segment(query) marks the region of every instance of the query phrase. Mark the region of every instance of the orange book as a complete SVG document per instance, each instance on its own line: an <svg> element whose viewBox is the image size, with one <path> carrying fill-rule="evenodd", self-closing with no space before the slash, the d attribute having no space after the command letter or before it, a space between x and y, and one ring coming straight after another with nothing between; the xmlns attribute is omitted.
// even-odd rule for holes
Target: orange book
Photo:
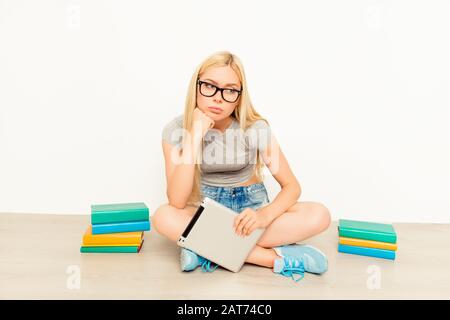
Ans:
<svg viewBox="0 0 450 320"><path fill-rule="evenodd" d="M397 249L397 244L382 242L369 240L353 238L343 237L339 237L339 243L345 245L353 246L357 246L371 248L390 250L396 251Z"/></svg>
<svg viewBox="0 0 450 320"><path fill-rule="evenodd" d="M132 232L114 233L92 235L92 226L90 225L86 231L83 237L83 246L136 246L140 246L144 235L143 231Z"/></svg>

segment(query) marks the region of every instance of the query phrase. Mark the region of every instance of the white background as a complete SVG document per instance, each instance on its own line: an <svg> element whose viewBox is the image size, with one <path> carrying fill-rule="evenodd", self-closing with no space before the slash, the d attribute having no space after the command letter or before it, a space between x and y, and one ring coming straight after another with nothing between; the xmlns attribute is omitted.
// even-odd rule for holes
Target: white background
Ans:
<svg viewBox="0 0 450 320"><path fill-rule="evenodd" d="M198 64L214 51L228 50L239 56L244 64L251 97L256 109L269 120L287 158L303 189L301 200L322 201L330 210L334 219L347 218L385 222L450 222L450 129L448 125L450 112L450 1L233 1L30 1L0 1L0 212L89 214L90 204L144 201L152 213L165 199L164 169L161 148L161 130L164 124L183 111L188 82ZM270 175L266 181L272 199L280 187Z"/></svg>

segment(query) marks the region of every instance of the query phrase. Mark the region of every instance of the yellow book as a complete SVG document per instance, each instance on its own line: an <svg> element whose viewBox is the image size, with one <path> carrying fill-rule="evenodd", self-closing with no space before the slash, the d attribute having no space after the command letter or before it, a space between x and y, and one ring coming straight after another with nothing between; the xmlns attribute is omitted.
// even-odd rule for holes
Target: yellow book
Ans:
<svg viewBox="0 0 450 320"><path fill-rule="evenodd" d="M83 237L82 244L84 246L112 246L110 245L119 246L140 246L143 238L144 232L142 231L131 232L115 233L92 235L92 226L90 225L86 231Z"/></svg>
<svg viewBox="0 0 450 320"><path fill-rule="evenodd" d="M357 246L373 248L383 249L395 251L397 250L397 244L391 243L382 242L369 240L352 238L343 237L339 237L339 243L344 245Z"/></svg>

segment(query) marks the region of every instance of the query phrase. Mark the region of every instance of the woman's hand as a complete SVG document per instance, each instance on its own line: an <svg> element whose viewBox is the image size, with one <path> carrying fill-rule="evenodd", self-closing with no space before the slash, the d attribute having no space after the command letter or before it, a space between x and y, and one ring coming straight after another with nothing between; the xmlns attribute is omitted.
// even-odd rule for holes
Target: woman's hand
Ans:
<svg viewBox="0 0 450 320"><path fill-rule="evenodd" d="M270 217L267 212L262 210L256 211L250 208L246 208L236 217L234 223L233 227L238 235L243 236L247 236L251 234L255 229L260 228L266 228L273 221Z"/></svg>
<svg viewBox="0 0 450 320"><path fill-rule="evenodd" d="M193 112L193 130L197 130L200 129L201 131L201 137L205 136L207 131L212 128L215 124L215 121L208 116L202 111L197 107L196 107Z"/></svg>

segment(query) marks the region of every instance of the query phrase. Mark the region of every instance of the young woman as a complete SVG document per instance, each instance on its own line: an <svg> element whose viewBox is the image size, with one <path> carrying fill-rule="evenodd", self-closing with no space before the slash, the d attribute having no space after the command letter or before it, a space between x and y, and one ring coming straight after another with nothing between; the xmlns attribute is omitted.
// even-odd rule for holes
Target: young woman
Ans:
<svg viewBox="0 0 450 320"><path fill-rule="evenodd" d="M238 57L228 52L218 52L208 57L195 71L189 85L184 114L175 118L164 127L162 135L162 146L164 155L168 203L159 207L152 216L152 224L157 231L173 241L177 241L189 222L202 198L207 196L236 211L235 232L245 237L258 228L266 229L259 241L245 262L271 268L277 273L294 278L294 274L302 278L305 271L318 274L325 272L328 267L326 255L314 247L297 243L326 230L330 222L330 213L324 205L316 202L297 202L301 194L301 188L275 138L271 132L268 122L256 112L250 100L243 67ZM181 249L180 263L182 271L190 271L201 265L204 271L212 271L218 266L212 267L211 262L189 250ZM265 164L282 189L270 203L264 184L261 170Z"/></svg>

